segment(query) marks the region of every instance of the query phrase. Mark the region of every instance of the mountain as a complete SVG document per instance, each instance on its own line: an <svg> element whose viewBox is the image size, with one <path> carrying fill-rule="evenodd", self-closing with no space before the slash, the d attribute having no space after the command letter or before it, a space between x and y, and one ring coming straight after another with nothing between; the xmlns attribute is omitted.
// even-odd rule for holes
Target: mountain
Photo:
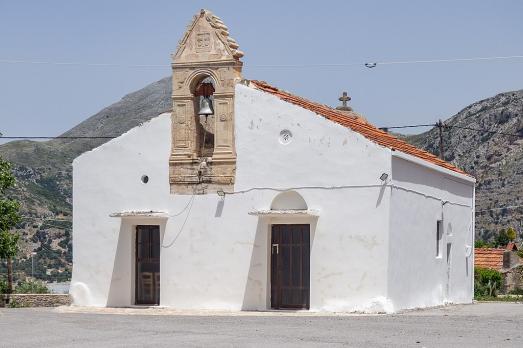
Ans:
<svg viewBox="0 0 523 348"><path fill-rule="evenodd" d="M513 206L523 205L523 137L511 137L500 133L523 134L523 90L504 93L472 104L445 122L450 127L444 129L444 157L473 175L478 179L476 195L477 208L476 232L482 239L489 239L501 228L511 225L520 230L523 213L523 208L509 208ZM72 256L71 235L72 191L72 162L75 157L100 145L110 139L55 139L45 142L15 141L0 145L0 156L12 162L18 183L13 193L22 203L23 222L19 227L22 236L22 253L15 262L14 266L19 278L31 274L31 250L35 250L35 276L45 280L66 280L70 277ZM128 95L66 132L62 136L117 136L171 108L171 78L167 77ZM422 134L402 137L417 146L438 154L439 145L438 130L434 129ZM481 132L462 129L456 126L486 130L498 133Z"/></svg>
<svg viewBox="0 0 523 348"><path fill-rule="evenodd" d="M35 276L45 280L66 280L70 277L72 258L71 229L72 199L72 162L77 156L102 144L111 139L54 139L46 142L25 141L13 141L0 146L0 157L12 162L18 185L12 193L22 204L23 221L19 227L22 238L22 251L13 265L19 279L31 274L31 253L34 249ZM102 110L62 135L70 137L87 136L118 136L132 128L162 113L171 109L171 78L167 77L149 85L140 90L125 96L119 101ZM0 264L0 273L2 273L4 264Z"/></svg>
<svg viewBox="0 0 523 348"><path fill-rule="evenodd" d="M492 240L494 236L500 229L512 226L520 233L520 239L523 237L523 90L498 94L491 98L479 101L470 105L443 123L447 126L443 130L444 158L476 177L476 235L483 240ZM439 130L435 128L427 132L417 135L406 137L406 140L419 147L439 155ZM483 131L477 131L463 128L469 128Z"/></svg>

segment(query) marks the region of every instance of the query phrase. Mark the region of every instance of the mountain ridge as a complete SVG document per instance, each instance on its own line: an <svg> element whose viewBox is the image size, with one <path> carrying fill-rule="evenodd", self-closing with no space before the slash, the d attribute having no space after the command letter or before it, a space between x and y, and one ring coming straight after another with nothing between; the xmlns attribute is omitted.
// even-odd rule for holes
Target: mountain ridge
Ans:
<svg viewBox="0 0 523 348"><path fill-rule="evenodd" d="M166 77L124 97L62 134L73 139L54 139L45 142L15 141L0 145L0 156L12 163L19 183L13 193L22 203L22 214L24 219L19 228L22 238L22 252L14 264L20 276L30 274L31 268L30 252L34 249L37 253L35 264L37 277L46 280L66 280L70 277L72 257L71 231L72 197L72 161L80 154L98 147L111 139L74 139L83 136L118 136L158 115L171 109L171 77ZM501 93L473 103L445 121L449 128L444 129L444 158L477 178L477 210L488 212L476 214L476 235L484 240L492 239L497 230L517 221L522 224L523 209L509 209L505 207L523 205L523 185L523 90ZM435 128L417 135L398 135L410 143L439 156L439 131ZM456 126L481 129L498 133L479 132L462 129ZM499 132L521 134L519 138L503 136ZM521 232L520 226L514 226Z"/></svg>

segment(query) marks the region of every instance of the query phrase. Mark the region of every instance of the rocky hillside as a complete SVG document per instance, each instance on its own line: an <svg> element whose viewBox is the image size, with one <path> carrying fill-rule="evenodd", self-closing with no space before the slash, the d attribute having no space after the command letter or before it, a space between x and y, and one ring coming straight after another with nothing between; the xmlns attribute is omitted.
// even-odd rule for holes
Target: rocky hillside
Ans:
<svg viewBox="0 0 523 348"><path fill-rule="evenodd" d="M24 219L19 229L23 236L23 252L14 264L19 278L31 273L31 251L35 250L35 275L44 280L67 280L71 275L71 220L72 160L80 154L104 143L109 139L56 139L45 142L15 141L0 146L0 155L13 163L18 181L18 186L13 194L22 201ZM444 134L446 158L477 177L477 211L484 211L477 215L477 234L487 240L500 228L511 225L518 228L523 216L523 208L508 208L512 206L523 205L523 139L486 132L478 132L456 128L447 128ZM170 109L171 78L165 78L136 92L129 94L116 103L104 109L64 134L64 136L117 136L157 115ZM447 125L482 129L523 135L523 91L505 93L473 104L446 121ZM418 135L405 138L414 144L438 155L437 129Z"/></svg>
<svg viewBox="0 0 523 348"><path fill-rule="evenodd" d="M66 280L70 278L72 256L71 233L72 195L72 162L75 157L102 144L110 139L55 139L46 142L24 141L15 141L0 145L0 156L12 163L18 180L17 187L13 193L22 203L23 223L19 226L22 236L22 253L15 262L14 267L19 279L31 274L31 251L35 251L35 276L47 280ZM125 96L118 102L102 110L62 135L67 136L117 136L171 108L171 78L164 78L138 91ZM2 262L0 269L0 275L4 266Z"/></svg>
<svg viewBox="0 0 523 348"><path fill-rule="evenodd" d="M498 94L494 97L479 101L467 107L454 116L444 122L448 127L444 129L444 157L469 173L477 178L476 190L476 233L479 238L490 241L501 228L513 227L523 236L523 90ZM428 132L406 138L410 142L435 154L439 154L439 142L438 129L433 129ZM486 131L476 131L463 128L481 129Z"/></svg>

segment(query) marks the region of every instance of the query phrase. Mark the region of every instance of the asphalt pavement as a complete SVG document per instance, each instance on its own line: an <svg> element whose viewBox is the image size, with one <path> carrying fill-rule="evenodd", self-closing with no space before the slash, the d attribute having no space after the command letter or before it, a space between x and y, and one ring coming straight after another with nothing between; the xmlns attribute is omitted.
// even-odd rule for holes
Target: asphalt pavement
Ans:
<svg viewBox="0 0 523 348"><path fill-rule="evenodd" d="M523 347L523 304L507 303L477 303L472 305L449 306L440 308L414 311L391 315L336 315L318 313L231 313L209 312L204 315L200 312L182 312L172 313L168 311L139 309L119 310L84 310L80 308L44 309L40 308L0 309L0 347L197 347L201 346L224 347L311 347L334 346L365 347Z"/></svg>

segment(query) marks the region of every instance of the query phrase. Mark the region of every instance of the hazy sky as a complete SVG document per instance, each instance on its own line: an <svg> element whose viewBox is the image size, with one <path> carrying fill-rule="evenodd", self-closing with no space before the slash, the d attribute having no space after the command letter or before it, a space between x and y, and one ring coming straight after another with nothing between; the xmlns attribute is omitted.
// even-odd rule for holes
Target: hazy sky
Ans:
<svg viewBox="0 0 523 348"><path fill-rule="evenodd" d="M335 106L341 91L347 90L352 98L352 106L378 126L426 123L451 116L472 102L506 91L523 88L523 59L487 62L472 62L376 66L373 70L361 66L264 68L253 66L262 64L299 65L384 61L523 55L523 1L441 1L228 1L22 1L0 0L0 59L15 59L37 61L130 64L160 64L165 68L71 66L0 63L0 132L13 136L58 135L129 93L170 74L170 56L194 14L203 6L221 17L245 54L244 78L261 80L310 99Z"/></svg>

